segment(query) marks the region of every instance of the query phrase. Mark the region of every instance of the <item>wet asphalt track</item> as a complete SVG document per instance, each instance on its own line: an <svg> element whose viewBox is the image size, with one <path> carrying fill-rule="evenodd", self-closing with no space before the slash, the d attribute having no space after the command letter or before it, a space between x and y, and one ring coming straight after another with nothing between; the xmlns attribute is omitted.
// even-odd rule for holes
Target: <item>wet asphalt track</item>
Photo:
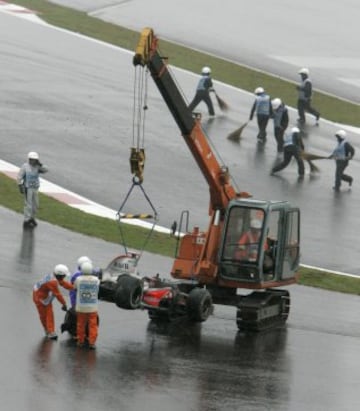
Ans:
<svg viewBox="0 0 360 411"><path fill-rule="evenodd" d="M107 303L100 305L101 328L97 352L77 351L63 335L57 343L43 341L40 326L31 299L31 285L59 261L72 267L79 255L89 254L101 267L120 251L118 246L75 234L43 223L32 233L21 231L21 216L0 208L0 252L3 337L1 341L1 404L10 410L68 409L81 410L225 410L358 410L360 404L358 389L360 374L358 369L359 345L359 298L295 286L291 287L292 309L286 329L253 336L237 334L233 310L217 306L214 316L201 326L188 327L181 324L168 328L158 328L148 322L145 313L122 311ZM3 73L7 79L1 99L4 120L2 130L10 137L2 141L2 158L20 165L24 155L35 143L51 168L54 181L102 203L116 208L122 197L121 186L128 183L129 107L118 96L131 95L131 85L117 85L116 79L128 76L128 62L118 64L119 52L89 44L58 32L51 34L28 23L1 16ZM355 229L356 223L348 221L354 214L356 190L335 197L327 188L332 182L332 164L324 163L320 177L308 177L301 186L297 185L295 168L287 169L276 186L264 170L271 165L275 148L270 140L264 151L256 150L253 141L254 127L250 127L239 147L221 139L237 125L237 118L247 116L253 96L240 96L232 90L220 87L221 95L242 108L205 126L220 144L222 157L235 168L236 177L245 184L252 171L251 192L263 190L262 178L266 178L265 190L307 203L311 192L329 213L340 220L331 230ZM149 131L156 147L150 150L149 158L161 158L164 165L150 159L147 170L149 185L153 190L164 184L163 176L153 176L159 165L163 173L169 173L171 162L165 154L177 152L185 180L159 198L159 203L165 205L169 198L175 198L180 210L183 194L188 192L186 183L195 188L190 199L207 207L207 195L204 184L180 139L171 141L169 136L179 135L155 89L151 90L151 102L159 125ZM141 261L143 274L169 271L169 260L149 255ZM314 141L313 136L318 129L309 127L308 143L324 153L334 142L325 134L334 128L322 123L319 130L326 135ZM180 81L191 95L196 79L180 73ZM306 235L307 217L313 224L319 217L311 209L304 221ZM171 147L167 150L158 135L159 129ZM61 323L62 313L57 305L57 325ZM318 229L313 241L324 242ZM51 41L58 41L56 51L51 50ZM114 149L120 142L126 148L118 151ZM201 218L205 218L202 210L193 210ZM354 234L353 255L357 248ZM347 264L356 264L348 257ZM97 58L87 59L87 53Z"/></svg>
<svg viewBox="0 0 360 411"><path fill-rule="evenodd" d="M0 18L2 69L4 81L0 101L2 109L2 132L6 136L1 145L1 155L3 159L17 165L22 164L28 151L36 150L50 170L47 179L113 209L118 209L131 185L129 157L133 134L132 125L133 77L132 58L133 54L58 30L34 24L3 14ZM302 263L351 273L360 274L360 266L355 256L360 250L357 239L359 222L358 204L360 200L357 179L360 173L357 155L347 170L355 177L354 188L335 195L332 190L335 166L332 160L317 161L322 172L310 175L308 166L304 181L298 182L295 164L273 177L268 174L276 159L275 143L270 123L268 141L265 147L257 146L255 120L246 128L240 145L229 141L225 137L247 119L253 102L253 95L217 83L216 90L230 105L232 110L223 115L217 108L217 118L210 122L204 114L204 128L222 160L228 166L240 190L250 191L256 199L288 200L302 210ZM159 214L159 224L168 227L180 217L181 210L190 210L190 225L198 225L203 229L207 228L208 188L160 94L150 78L145 142L146 156L144 187ZM309 117L304 137L307 150L322 155L329 155L336 144L334 134L338 127L324 121L317 128ZM190 73L173 70L187 100L192 97L198 78ZM133 213L145 213L152 211L139 191L135 191L123 211ZM349 140L357 147L358 135L350 133ZM292 126L297 115L293 110L290 114Z"/></svg>
<svg viewBox="0 0 360 411"><path fill-rule="evenodd" d="M298 70L302 67L309 67L315 88L360 103L360 78L359 74L360 60L358 41L360 30L358 22L359 4L357 0L330 1L326 0L303 0L297 3L280 0L266 1L236 0L214 1L203 0L174 2L166 0L136 0L120 1L98 0L53 0L53 2L82 10L95 17L139 31L144 27L153 27L162 38L188 46L283 77L295 82L299 81Z"/></svg>
<svg viewBox="0 0 360 411"><path fill-rule="evenodd" d="M57 342L44 340L36 311L31 299L31 286L58 262L63 262L73 268L78 255L89 254L97 264L103 267L119 250L118 246L70 232L41 222L35 231L22 231L20 215L0 207L1 230L0 235L0 285L2 337L0 341L0 357L1 361L0 382L1 407L5 410L32 411L44 410L105 411L169 410L176 411L260 411L264 410L285 411L354 411L360 408L358 389L360 378L358 363L360 354L358 313L360 309L360 298L297 286L291 286L292 308L286 328L255 335L239 334L236 329L234 308L216 306L214 314L203 325L174 324L170 326L159 326L149 321L145 312L121 310L105 301L100 303L100 330L96 352L77 349L64 333ZM148 275L167 272L170 266L170 260L145 254L139 267L142 273ZM64 316L59 304L54 302L58 328ZM62 245L60 254L58 244Z"/></svg>

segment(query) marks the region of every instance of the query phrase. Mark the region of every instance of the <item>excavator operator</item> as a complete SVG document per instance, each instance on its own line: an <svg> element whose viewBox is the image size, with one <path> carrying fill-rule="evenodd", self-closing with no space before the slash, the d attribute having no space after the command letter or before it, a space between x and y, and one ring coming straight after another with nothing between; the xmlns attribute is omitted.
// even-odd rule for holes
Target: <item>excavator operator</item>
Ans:
<svg viewBox="0 0 360 411"><path fill-rule="evenodd" d="M258 254L259 244L261 237L262 222L259 218L254 218L250 220L249 230L243 232L240 238L238 243L239 245L235 255L235 258L242 261L245 260L251 262L257 261ZM266 241L264 248L266 250L268 246Z"/></svg>

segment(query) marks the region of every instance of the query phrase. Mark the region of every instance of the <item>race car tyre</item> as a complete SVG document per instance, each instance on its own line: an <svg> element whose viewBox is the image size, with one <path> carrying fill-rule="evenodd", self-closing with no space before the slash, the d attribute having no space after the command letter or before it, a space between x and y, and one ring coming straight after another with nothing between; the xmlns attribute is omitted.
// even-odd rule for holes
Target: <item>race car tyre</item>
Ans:
<svg viewBox="0 0 360 411"><path fill-rule="evenodd" d="M77 324L76 317L76 313L74 309L75 308L71 308L65 313L64 322L61 326L61 331L62 333L66 331L72 336L75 337L77 333L76 328Z"/></svg>
<svg viewBox="0 0 360 411"><path fill-rule="evenodd" d="M210 292L203 288L194 288L189 294L187 304L188 316L191 321L198 322L203 322L207 320L212 311L212 298Z"/></svg>
<svg viewBox="0 0 360 411"><path fill-rule="evenodd" d="M125 274L118 278L117 284L118 283L117 287L115 291L114 299L115 303L119 308L128 309L136 309L140 307L141 302L143 293L143 289L141 281L138 278Z"/></svg>

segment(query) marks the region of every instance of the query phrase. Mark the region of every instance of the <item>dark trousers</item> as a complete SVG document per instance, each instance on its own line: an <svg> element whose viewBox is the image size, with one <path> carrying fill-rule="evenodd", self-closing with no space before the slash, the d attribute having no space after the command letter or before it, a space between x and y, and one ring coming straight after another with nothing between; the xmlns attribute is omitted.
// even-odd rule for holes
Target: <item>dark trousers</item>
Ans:
<svg viewBox="0 0 360 411"><path fill-rule="evenodd" d="M215 114L213 104L208 90L197 90L195 95L191 103L190 103L188 108L192 111L198 104L202 101L206 104L208 109L209 115L213 115Z"/></svg>
<svg viewBox="0 0 360 411"><path fill-rule="evenodd" d="M283 138L285 130L281 127L275 127L274 129L274 133L277 144L277 151L279 152L283 152Z"/></svg>
<svg viewBox="0 0 360 411"><path fill-rule="evenodd" d="M300 123L301 122L305 123L305 112L307 112L311 114L316 117L317 120L321 114L315 109L311 106L311 100L302 100L298 99L297 105Z"/></svg>
<svg viewBox="0 0 360 411"><path fill-rule="evenodd" d="M296 160L298 165L298 172L299 176L303 176L304 174L304 163L300 155L300 151L296 146L292 145L289 145L284 147L284 158L282 162L277 165L273 167L272 172L274 173L279 171L287 167L293 156Z"/></svg>
<svg viewBox="0 0 360 411"><path fill-rule="evenodd" d="M335 181L335 189L339 189L341 185L341 180L348 182L349 184L352 183L353 178L350 176L344 173L345 168L348 166L349 161L347 160L336 160L336 164Z"/></svg>
<svg viewBox="0 0 360 411"><path fill-rule="evenodd" d="M257 120L259 131L257 138L260 140L266 140L267 133L266 132L266 128L269 120L269 116L268 115L258 114L257 116Z"/></svg>

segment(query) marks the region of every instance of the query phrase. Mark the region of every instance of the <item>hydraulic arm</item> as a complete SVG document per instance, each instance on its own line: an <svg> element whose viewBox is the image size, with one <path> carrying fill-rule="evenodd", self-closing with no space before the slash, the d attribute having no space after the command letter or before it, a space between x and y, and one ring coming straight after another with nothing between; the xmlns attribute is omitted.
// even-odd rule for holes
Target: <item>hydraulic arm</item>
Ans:
<svg viewBox="0 0 360 411"><path fill-rule="evenodd" d="M158 48L158 40L151 28L147 28L142 31L133 61L134 66L146 66L173 116L179 128L184 139L201 170L208 184L210 192L210 210L224 210L231 199L240 196L230 183L229 173L227 167L221 166L214 154L201 127L200 119L195 116L189 109L170 72L167 63L167 58L160 55ZM247 196L244 192L242 196Z"/></svg>

